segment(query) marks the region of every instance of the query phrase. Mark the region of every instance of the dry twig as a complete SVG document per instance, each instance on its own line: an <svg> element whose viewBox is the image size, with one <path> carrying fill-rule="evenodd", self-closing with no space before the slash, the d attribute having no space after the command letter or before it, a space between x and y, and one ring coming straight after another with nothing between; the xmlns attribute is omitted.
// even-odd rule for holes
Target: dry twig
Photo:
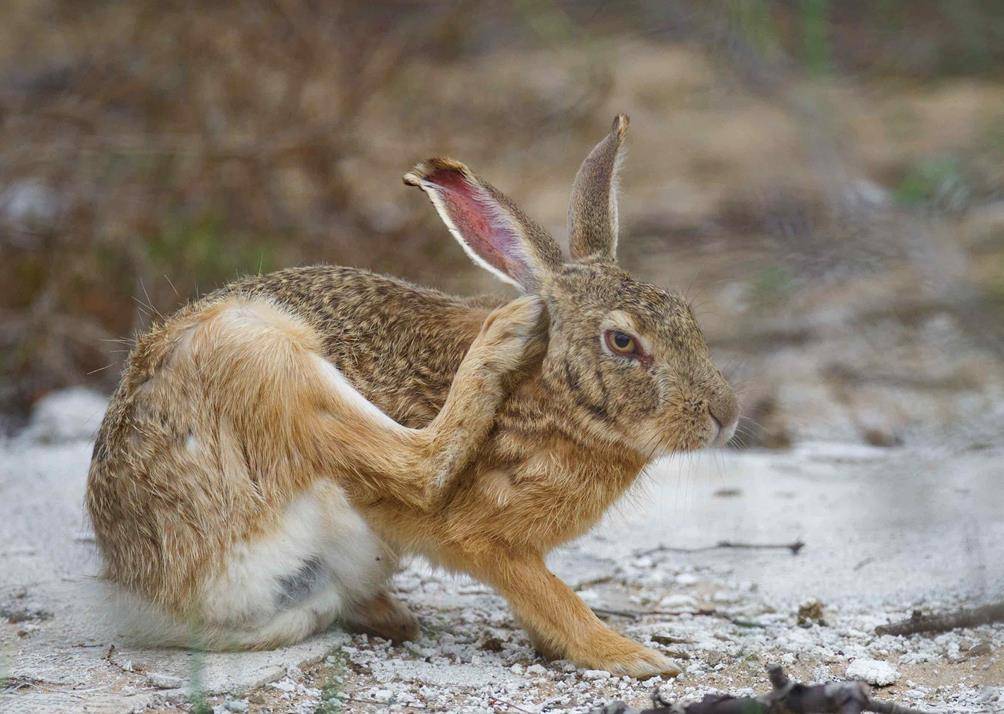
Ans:
<svg viewBox="0 0 1004 714"><path fill-rule="evenodd" d="M906 635L924 632L942 632L959 628L973 627L984 624L1004 621L1004 601L976 608L965 608L950 612L923 615L920 610L914 610L910 618L899 622L878 626L875 631L877 635Z"/></svg>
<svg viewBox="0 0 1004 714"><path fill-rule="evenodd" d="M593 714L811 714L858 714L862 712L877 712L881 714L926 714L919 710L908 708L893 703L872 699L869 687L862 682L851 681L814 685L804 685L791 681L780 666L773 666L767 671L774 690L758 697L735 697L728 695L707 695L700 701L685 705L664 702L657 694L653 698L654 707L642 710L632 709L622 702L615 702L593 710Z"/></svg>
<svg viewBox="0 0 1004 714"><path fill-rule="evenodd" d="M727 541L719 541L713 545L703 546L692 548L666 546L661 544L655 547L633 553L636 558L663 552L696 553L720 549L734 549L767 550L783 549L790 550L793 555L797 555L806 544L799 539L790 543L766 543L762 544Z"/></svg>
<svg viewBox="0 0 1004 714"><path fill-rule="evenodd" d="M674 617L679 616L681 612L657 610L638 611L630 610L622 610L594 607L593 612L601 617L619 617L636 621L646 616L667 617ZM703 608L696 610L693 614L724 619L740 627L751 628L765 627L760 623L736 617L713 608Z"/></svg>

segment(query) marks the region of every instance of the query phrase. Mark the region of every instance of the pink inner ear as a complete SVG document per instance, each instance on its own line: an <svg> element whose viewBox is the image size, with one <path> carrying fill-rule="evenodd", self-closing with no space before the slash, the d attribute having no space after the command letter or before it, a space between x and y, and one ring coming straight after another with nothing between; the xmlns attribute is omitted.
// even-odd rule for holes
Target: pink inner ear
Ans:
<svg viewBox="0 0 1004 714"><path fill-rule="evenodd" d="M523 249L521 237L504 215L494 198L483 189L468 182L460 172L448 169L437 169L426 177L428 182L438 187L445 211L459 233L461 238L476 255L492 267L510 277L525 287L530 276Z"/></svg>

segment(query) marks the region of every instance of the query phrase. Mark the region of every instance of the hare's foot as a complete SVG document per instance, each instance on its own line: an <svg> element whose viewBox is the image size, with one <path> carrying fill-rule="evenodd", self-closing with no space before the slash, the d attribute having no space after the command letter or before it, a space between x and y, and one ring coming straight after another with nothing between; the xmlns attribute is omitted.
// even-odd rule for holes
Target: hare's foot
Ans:
<svg viewBox="0 0 1004 714"><path fill-rule="evenodd" d="M598 669L608 671L617 675L625 675L643 679L659 675L678 676L682 671L678 663L656 651L641 645L608 629L596 630L588 641L565 649L529 628L526 629L532 644L539 654L546 659L567 659L584 669Z"/></svg>
<svg viewBox="0 0 1004 714"><path fill-rule="evenodd" d="M538 296L522 296L496 309L489 314L482 326L481 333L472 345L472 352L477 351L483 365L494 369L497 374L505 374L517 369L532 356L533 351L528 349L533 341L539 341L539 347L544 348L545 329L542 324L543 314L543 302Z"/></svg>
<svg viewBox="0 0 1004 714"><path fill-rule="evenodd" d="M566 657L579 666L588 669L598 669L608 671L616 675L625 675L641 679L662 675L674 677L680 674L682 670L678 663L655 650L645 647L609 630L601 637L593 638L600 641L588 644L580 651L567 653Z"/></svg>
<svg viewBox="0 0 1004 714"><path fill-rule="evenodd" d="M385 590L344 616L345 628L351 632L377 636L398 643L416 639L420 631L418 621L406 606Z"/></svg>

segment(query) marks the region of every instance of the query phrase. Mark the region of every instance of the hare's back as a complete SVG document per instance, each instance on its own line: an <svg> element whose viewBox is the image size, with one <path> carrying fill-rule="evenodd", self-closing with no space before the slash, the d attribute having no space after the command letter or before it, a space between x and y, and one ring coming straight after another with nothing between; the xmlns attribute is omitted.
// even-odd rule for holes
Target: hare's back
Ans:
<svg viewBox="0 0 1004 714"><path fill-rule="evenodd" d="M245 280L228 287L227 291L266 297L316 328L324 355L365 397L398 422L413 427L425 426L436 415L444 402L456 370L490 310L504 302L505 298L489 297L465 299L361 269L331 266L293 268Z"/></svg>

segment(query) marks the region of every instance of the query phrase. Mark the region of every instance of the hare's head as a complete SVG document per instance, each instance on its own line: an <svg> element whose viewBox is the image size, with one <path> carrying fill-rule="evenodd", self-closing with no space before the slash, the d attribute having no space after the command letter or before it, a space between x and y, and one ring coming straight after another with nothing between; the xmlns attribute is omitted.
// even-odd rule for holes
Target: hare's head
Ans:
<svg viewBox="0 0 1004 714"><path fill-rule="evenodd" d="M636 280L615 264L618 232L617 197L618 173L628 121L622 114L615 119L611 133L589 153L574 180L568 218L571 259L566 260L555 240L496 189L470 172L465 165L446 159L433 159L418 165L403 178L425 191L453 235L475 262L522 291L543 297L550 317L549 345L543 364L543 377L566 403L555 405L555 410L573 410L596 437L626 445L646 457L726 442L734 432L738 415L735 394L714 363L689 305L680 297L654 285Z"/></svg>

